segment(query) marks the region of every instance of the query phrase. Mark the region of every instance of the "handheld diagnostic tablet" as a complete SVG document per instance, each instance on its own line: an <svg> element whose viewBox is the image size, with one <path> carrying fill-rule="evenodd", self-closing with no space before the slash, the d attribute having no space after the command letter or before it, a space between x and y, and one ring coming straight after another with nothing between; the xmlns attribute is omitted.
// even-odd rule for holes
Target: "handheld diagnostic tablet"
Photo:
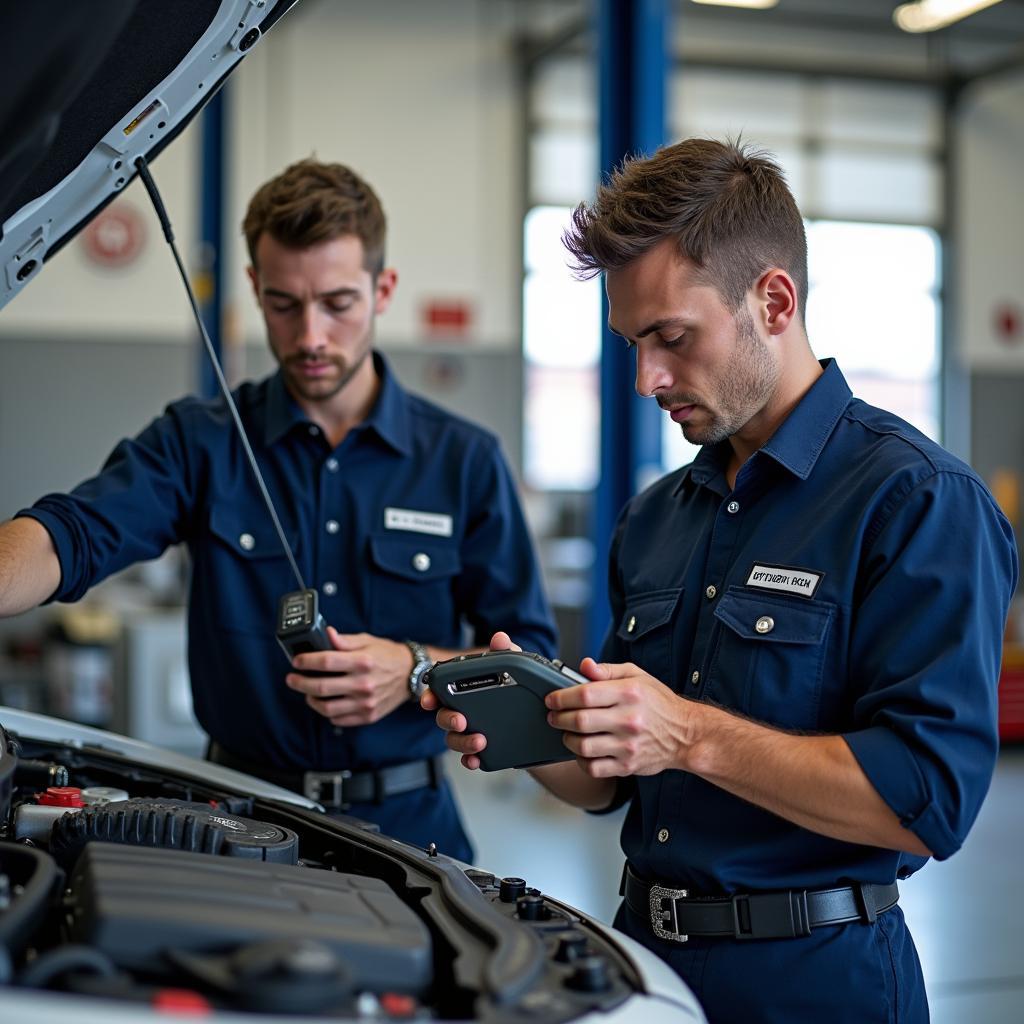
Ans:
<svg viewBox="0 0 1024 1024"><path fill-rule="evenodd" d="M513 651L491 651L480 654L464 655L435 664L425 675L425 681L444 706L462 713L468 721L467 732L485 734L488 746L479 754L482 770L493 771L511 767L522 768L572 759L574 755L562 742L563 733L548 724L544 698L550 691L589 682L586 678L558 661L551 661L538 654Z"/></svg>

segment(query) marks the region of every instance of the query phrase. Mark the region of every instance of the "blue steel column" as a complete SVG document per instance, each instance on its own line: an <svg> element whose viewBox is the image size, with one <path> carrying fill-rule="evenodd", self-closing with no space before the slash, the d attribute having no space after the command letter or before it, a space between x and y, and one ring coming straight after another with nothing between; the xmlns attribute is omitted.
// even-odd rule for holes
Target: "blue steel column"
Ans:
<svg viewBox="0 0 1024 1024"><path fill-rule="evenodd" d="M673 0L597 0L600 149L601 176L605 176L627 156L653 153L666 139L666 87L669 71L669 11ZM607 329L607 297L603 301L603 330L600 375L601 424L600 478L594 497L591 533L595 548L592 594L587 625L587 650L595 655L608 626L607 557L614 525L621 507L661 466L661 412L652 398L642 399L634 392L635 360L622 341Z"/></svg>
<svg viewBox="0 0 1024 1024"><path fill-rule="evenodd" d="M226 194L225 180L226 172L225 85L208 102L201 116L200 217L198 264L195 268L193 284L201 314L218 359L222 358L222 333L224 292L223 283ZM196 367L198 392L205 397L211 397L218 393L217 381L201 338L198 338Z"/></svg>

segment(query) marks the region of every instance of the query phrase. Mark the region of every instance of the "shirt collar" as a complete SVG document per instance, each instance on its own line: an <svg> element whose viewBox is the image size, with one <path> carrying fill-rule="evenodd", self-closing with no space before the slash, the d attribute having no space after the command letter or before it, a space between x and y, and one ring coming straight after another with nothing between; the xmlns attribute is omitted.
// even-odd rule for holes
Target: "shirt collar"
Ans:
<svg viewBox="0 0 1024 1024"><path fill-rule="evenodd" d="M375 370L380 381L380 392L368 416L358 429L372 430L386 443L401 454L410 455L412 450L412 428L409 415L408 396L395 377L388 363L379 352L374 351L372 355ZM310 421L287 390L282 373L279 369L270 379L268 386L265 438L267 444L273 444L297 424L307 425Z"/></svg>
<svg viewBox="0 0 1024 1024"><path fill-rule="evenodd" d="M820 360L823 372L770 439L760 450L800 479L806 479L810 474L827 440L852 397L852 393L835 359ZM715 445L703 446L675 489L676 494L693 485L707 485L717 474L724 473L731 453L727 439Z"/></svg>
<svg viewBox="0 0 1024 1024"><path fill-rule="evenodd" d="M852 393L834 358L821 361L823 372L761 450L800 479L807 479L834 428L849 404Z"/></svg>

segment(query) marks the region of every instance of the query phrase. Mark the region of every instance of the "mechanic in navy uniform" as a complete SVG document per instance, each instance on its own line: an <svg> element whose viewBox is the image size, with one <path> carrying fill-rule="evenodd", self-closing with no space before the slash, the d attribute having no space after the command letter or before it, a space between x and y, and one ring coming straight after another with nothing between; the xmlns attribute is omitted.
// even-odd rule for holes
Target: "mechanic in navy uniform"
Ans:
<svg viewBox="0 0 1024 1024"><path fill-rule="evenodd" d="M261 187L250 202L243 226L252 263L249 273L279 370L263 381L243 384L235 393L242 420L305 581L318 588L333 650L297 656L290 667L274 636L277 601L296 584L223 399L177 401L136 438L119 443L99 475L64 495L49 495L0 528L0 614L14 614L46 600L73 601L112 573L184 541L192 554L188 654L196 716L211 739L210 758L311 796L332 809L377 823L386 834L466 860L473 855L441 766L444 740L417 704L424 668L472 643L483 645L504 622L523 646L554 654L555 632L512 476L493 435L402 389L373 343L375 321L393 299L398 275L384 262L385 216L373 189L345 166L303 160Z"/></svg>
<svg viewBox="0 0 1024 1024"><path fill-rule="evenodd" d="M627 861L617 926L664 958L692 988L712 1022L924 1022L929 1012L918 957L898 903L898 881L961 847L988 789L997 753L997 682L1005 617L1019 572L1011 528L975 472L898 417L854 399L837 363L813 357L804 329L807 276L804 224L779 169L768 157L737 145L688 140L624 165L575 216L566 242L582 274L605 272L611 326L636 353L636 390L654 398L701 450L692 464L670 474L627 503L616 526L610 558L611 628L598 660L581 663L590 682L548 696L549 717L578 759L533 771L554 793L595 812L630 803L621 836ZM437 720L470 768L487 737L466 733L463 717L442 709ZM850 314L871 332L873 267L851 282Z"/></svg>

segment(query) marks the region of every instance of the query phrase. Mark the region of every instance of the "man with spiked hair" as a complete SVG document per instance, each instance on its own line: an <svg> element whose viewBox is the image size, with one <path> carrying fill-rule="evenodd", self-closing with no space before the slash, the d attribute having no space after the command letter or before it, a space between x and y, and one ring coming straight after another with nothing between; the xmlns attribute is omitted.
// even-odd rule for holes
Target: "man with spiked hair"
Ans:
<svg viewBox="0 0 1024 1024"><path fill-rule="evenodd" d="M806 336L807 260L803 219L776 163L746 146L691 139L625 164L574 217L565 241L581 275L604 273L612 328L636 354L636 391L655 400L700 451L695 460L634 497L621 512L610 552L611 627L598 659L581 663L589 682L548 696L549 720L577 759L533 770L538 780L569 802L596 812L630 804L621 835L626 861L617 926L659 954L689 983L713 1022L927 1021L928 1009L918 957L898 903L898 881L958 850L979 811L995 764L997 683L1005 618L1019 570L1011 528L974 471L898 417L854 398L835 360L815 358ZM467 767L477 767L486 736L466 733L464 717L442 709L437 719ZM850 312L872 331L872 268L865 265Z"/></svg>

